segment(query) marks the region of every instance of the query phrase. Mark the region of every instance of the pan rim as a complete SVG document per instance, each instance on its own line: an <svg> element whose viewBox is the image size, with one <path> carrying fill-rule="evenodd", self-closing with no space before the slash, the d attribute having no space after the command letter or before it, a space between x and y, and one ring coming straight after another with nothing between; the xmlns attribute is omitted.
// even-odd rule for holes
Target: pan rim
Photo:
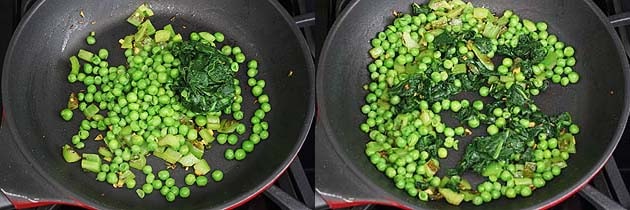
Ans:
<svg viewBox="0 0 630 210"><path fill-rule="evenodd" d="M299 43L299 47L306 62L306 73L308 73L308 92L304 93L308 95L306 118L302 125L297 141L283 162L273 172L269 177L250 190L228 201L218 205L214 208L227 209L231 209L239 206L254 198L272 185L288 168L297 156L307 137L315 115L315 65L310 52L307 42L290 15L277 0L266 0L280 15L288 27ZM13 119L13 114L6 110L12 110L9 104L8 93L9 86L6 81L0 86L1 92L4 96L1 104L3 107L2 119L0 130L7 132L13 137L9 142L15 145L19 150L19 154L25 158L23 163L28 163L35 171L37 175L43 178L40 182L48 183L55 189L66 189L63 185L56 180L44 175L47 173L34 159L28 149L21 144L17 143L21 136L17 134L17 129ZM34 15L47 0L37 0L32 6L19 23L15 30L9 43L3 63L2 74L3 81L8 80L8 61L13 60L13 54L24 29L31 20ZM91 207L101 207L103 205L84 198L86 197L69 190L65 191L67 197L62 199L69 199L74 202L80 202ZM38 200L37 202L45 202L45 200ZM73 203L64 203L67 204L75 204Z"/></svg>
<svg viewBox="0 0 630 210"><path fill-rule="evenodd" d="M625 129L630 111L630 65L622 44L620 39L616 32L608 20L607 16L599 9L595 3L588 0L582 0L595 14L606 29L609 35L613 40L619 57L621 61L621 67L625 82L624 87L625 94L623 107L617 127L611 142L605 150L606 154L598 160L596 165L579 179L576 183L544 201L536 204L529 207L535 209L548 208L568 198L582 188L600 171L611 156L618 144ZM325 141L330 144L334 151L333 151L350 171L371 189L381 195L385 195L394 202L411 208L417 206L404 200L398 196L392 194L379 187L362 173L357 168L339 146L336 136L332 129L329 118L327 114L327 108L323 103L326 94L324 88L325 81L324 78L326 67L325 67L327 56L332 47L332 39L336 37L341 24L349 15L353 9L362 0L352 0L341 13L331 28L327 36L321 51L318 63L318 70L316 78L318 117L326 136Z"/></svg>

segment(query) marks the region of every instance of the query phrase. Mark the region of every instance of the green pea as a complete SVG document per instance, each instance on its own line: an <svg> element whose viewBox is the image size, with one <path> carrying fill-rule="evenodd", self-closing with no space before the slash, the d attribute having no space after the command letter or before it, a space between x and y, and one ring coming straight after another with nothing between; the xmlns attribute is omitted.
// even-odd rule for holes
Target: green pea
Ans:
<svg viewBox="0 0 630 210"><path fill-rule="evenodd" d="M207 124L207 120L205 116L203 115L199 115L197 116L196 116L194 120L196 125L200 127L202 127L206 125Z"/></svg>
<svg viewBox="0 0 630 210"><path fill-rule="evenodd" d="M267 84L264 79L259 79L261 80L256 81L256 85L260 86L260 88L265 88L265 87Z"/></svg>
<svg viewBox="0 0 630 210"><path fill-rule="evenodd" d="M190 36L190 40L194 41L198 41L200 38L199 34L195 32L191 32Z"/></svg>
<svg viewBox="0 0 630 210"><path fill-rule="evenodd" d="M468 48L465 46L460 46L458 49L458 53L462 54L463 55L467 53L468 52Z"/></svg>
<svg viewBox="0 0 630 210"><path fill-rule="evenodd" d="M214 170L211 175L214 181L216 182L220 182L223 178L223 172L220 170Z"/></svg>
<svg viewBox="0 0 630 210"><path fill-rule="evenodd" d="M504 75L508 73L509 71L509 69L505 66L499 66L497 69L497 70L499 73Z"/></svg>
<svg viewBox="0 0 630 210"><path fill-rule="evenodd" d="M560 84L563 86L567 86L570 82L569 78L567 77L561 77Z"/></svg>
<svg viewBox="0 0 630 210"><path fill-rule="evenodd" d="M238 136L234 134L230 134L229 136L228 134L227 140L228 144L233 145L235 145L238 141Z"/></svg>
<svg viewBox="0 0 630 210"><path fill-rule="evenodd" d="M265 115L266 115L264 111L260 109L259 109L254 112L254 116L258 117L256 118L264 119Z"/></svg>
<svg viewBox="0 0 630 210"><path fill-rule="evenodd" d="M252 90L252 94L257 97L261 95L263 91L263 89L259 86L253 86L251 92Z"/></svg>
<svg viewBox="0 0 630 210"><path fill-rule="evenodd" d="M455 112L459 112L459 111L462 107L460 102L458 101L451 101L450 103L450 107L451 111Z"/></svg>
<svg viewBox="0 0 630 210"><path fill-rule="evenodd" d="M477 206L482 205L484 201L482 197L480 196L475 196L472 201L473 204Z"/></svg>
<svg viewBox="0 0 630 210"><path fill-rule="evenodd" d="M438 153L438 157L441 158L446 158L448 154L448 150L447 152L446 148L440 147L437 152Z"/></svg>
<svg viewBox="0 0 630 210"><path fill-rule="evenodd" d="M566 65L569 66L575 66L576 62L575 58L573 57L569 57L566 62Z"/></svg>
<svg viewBox="0 0 630 210"><path fill-rule="evenodd" d="M513 188L507 188L505 192L505 196L508 198L515 198L517 194L516 195L516 190Z"/></svg>
<svg viewBox="0 0 630 210"><path fill-rule="evenodd" d="M580 77L578 73L573 71L573 72L568 73L567 77L569 82L574 84L578 82Z"/></svg>
<svg viewBox="0 0 630 210"><path fill-rule="evenodd" d="M234 155L236 160L242 160L246 158L246 154L245 150L241 149L238 149L236 150Z"/></svg>
<svg viewBox="0 0 630 210"><path fill-rule="evenodd" d="M232 47L228 45L224 45L221 49L222 54L223 54L227 56L231 55L232 53Z"/></svg>
<svg viewBox="0 0 630 210"><path fill-rule="evenodd" d="M247 152L252 152L254 149L254 143L252 141L248 140L247 140L243 142L241 147L243 147L241 148Z"/></svg>
<svg viewBox="0 0 630 210"><path fill-rule="evenodd" d="M261 138L259 137L261 136L255 133L249 136L249 140L253 142L252 143L256 144L260 143Z"/></svg>
<svg viewBox="0 0 630 210"><path fill-rule="evenodd" d="M235 55L235 59L237 63L243 63L245 60L246 59L244 54L240 52L236 54ZM234 53L234 48L233 51L232 53Z"/></svg>
<svg viewBox="0 0 630 210"><path fill-rule="evenodd" d="M539 177L534 177L533 181L533 185L537 188L539 188L543 187L546 183L544 179Z"/></svg>
<svg viewBox="0 0 630 210"><path fill-rule="evenodd" d="M569 46L568 45L565 49L564 47L563 53L565 57L569 57L573 56L575 51L573 47Z"/></svg>
<svg viewBox="0 0 630 210"><path fill-rule="evenodd" d="M146 183L152 183L155 179L155 175L153 174L147 174L147 176L145 178Z"/></svg>
<svg viewBox="0 0 630 210"><path fill-rule="evenodd" d="M189 188L184 186L183 188L182 186L179 190L179 196L183 198L186 198L190 196L190 190Z"/></svg>
<svg viewBox="0 0 630 210"><path fill-rule="evenodd" d="M170 176L170 175L169 171L166 170L162 170L158 172L158 177L159 179L164 181L165 180L169 178Z"/></svg>
<svg viewBox="0 0 630 210"><path fill-rule="evenodd" d="M241 123L237 125L235 131L240 135L244 134L246 131L246 126L243 124Z"/></svg>
<svg viewBox="0 0 630 210"><path fill-rule="evenodd" d="M478 119L477 118L473 118L469 120L468 119L468 124L471 128L475 128L479 127L480 123Z"/></svg>
<svg viewBox="0 0 630 210"><path fill-rule="evenodd" d="M250 120L251 123L255 125L256 124L260 123L261 119L256 116L252 116L252 118Z"/></svg>
<svg viewBox="0 0 630 210"><path fill-rule="evenodd" d="M96 42L96 40L94 36L87 36L86 39L87 44L90 45L94 45Z"/></svg>
<svg viewBox="0 0 630 210"><path fill-rule="evenodd" d="M491 192L492 199L497 199L501 197L501 193L500 191L495 189L496 190L491 191L490 194Z"/></svg>
<svg viewBox="0 0 630 210"><path fill-rule="evenodd" d="M454 130L456 135L460 136L464 135L465 131L465 128L464 128L460 126L461 127L456 127Z"/></svg>
<svg viewBox="0 0 630 210"><path fill-rule="evenodd" d="M221 32L216 32L214 33L215 41L219 42L223 42L225 39L224 33L223 35Z"/></svg>
<svg viewBox="0 0 630 210"><path fill-rule="evenodd" d="M233 113L233 118L236 120L242 120L244 116L244 113L241 111L237 111Z"/></svg>
<svg viewBox="0 0 630 210"><path fill-rule="evenodd" d="M481 97L482 96L485 97L489 95L489 88L485 86L483 86L479 89L479 93Z"/></svg>
<svg viewBox="0 0 630 210"><path fill-rule="evenodd" d="M391 97L389 102L393 105L396 105L401 102L399 101L401 100L399 96L395 95Z"/></svg>
<svg viewBox="0 0 630 210"><path fill-rule="evenodd" d="M553 179L553 175L551 171L545 171L544 173L543 171L542 178L546 181L551 181L549 180Z"/></svg>
<svg viewBox="0 0 630 210"><path fill-rule="evenodd" d="M495 125L500 128L502 128L507 123L505 118L501 117L497 118L495 121Z"/></svg>
<svg viewBox="0 0 630 210"><path fill-rule="evenodd" d="M452 69L454 64L453 63L451 60L445 60L443 63L443 67L447 69Z"/></svg>
<svg viewBox="0 0 630 210"><path fill-rule="evenodd" d="M434 41L435 37L434 35L430 33L426 33L424 36L425 41L429 42L427 43L432 43Z"/></svg>
<svg viewBox="0 0 630 210"><path fill-rule="evenodd" d="M168 53L166 54L164 54L163 57L163 61L168 64L173 62L175 59L172 54Z"/></svg>
<svg viewBox="0 0 630 210"><path fill-rule="evenodd" d="M480 194L480 195L483 201L486 202L490 202L492 200L492 196L490 192L489 191L485 191Z"/></svg>
<svg viewBox="0 0 630 210"><path fill-rule="evenodd" d="M166 200L169 202L173 202L175 199L176 195L172 192L168 192L165 196Z"/></svg>
<svg viewBox="0 0 630 210"><path fill-rule="evenodd" d="M63 109L60 113L60 117L61 115L62 119L66 121L70 121L72 119L73 115L73 114L72 110L71 110L67 108L65 109Z"/></svg>
<svg viewBox="0 0 630 210"><path fill-rule="evenodd" d="M544 140L542 140L538 143L537 148L541 150L546 150L548 147L548 142Z"/></svg>
<svg viewBox="0 0 630 210"><path fill-rule="evenodd" d="M455 132L453 128L448 127L444 129L444 132L443 132L446 137L451 137L455 136Z"/></svg>
<svg viewBox="0 0 630 210"><path fill-rule="evenodd" d="M470 102L468 100L464 99L460 101L460 102L462 106L462 108L466 108L470 106Z"/></svg>
<svg viewBox="0 0 630 210"><path fill-rule="evenodd" d="M184 179L185 184L190 186L194 184L195 184L195 183L197 179L195 175L193 174L187 174Z"/></svg>
<svg viewBox="0 0 630 210"><path fill-rule="evenodd" d="M489 135L494 135L498 133L499 129L496 125L492 124L493 125L489 125L486 130Z"/></svg>
<svg viewBox="0 0 630 210"><path fill-rule="evenodd" d="M202 187L207 185L208 181L207 177L203 176L197 176L196 181L195 181L197 186Z"/></svg>
<svg viewBox="0 0 630 210"><path fill-rule="evenodd" d="M558 139L553 138L551 140L550 138L547 142L547 145L549 149L553 149L557 148L558 143L557 140Z"/></svg>
<svg viewBox="0 0 630 210"><path fill-rule="evenodd" d="M78 79L77 80L77 75L75 74L69 74L67 77L67 79L69 83L73 83L77 81Z"/></svg>
<svg viewBox="0 0 630 210"><path fill-rule="evenodd" d="M165 186L163 186L160 190L160 194L164 196L166 196L170 191L169 187Z"/></svg>
<svg viewBox="0 0 630 210"><path fill-rule="evenodd" d="M258 74L258 70L256 69L250 69L252 68L248 69L246 73L247 73L248 77L253 78Z"/></svg>
<svg viewBox="0 0 630 210"><path fill-rule="evenodd" d="M142 190L147 194L149 194L153 192L153 186L150 184L147 183L142 186Z"/></svg>
<svg viewBox="0 0 630 210"><path fill-rule="evenodd" d="M388 167L385 171L386 176L390 178L393 178L396 174L396 170L394 168L390 167Z"/></svg>
<svg viewBox="0 0 630 210"><path fill-rule="evenodd" d="M228 136L227 134L221 133L217 135L217 139L216 137L218 143L221 144L225 144L227 142Z"/></svg>
<svg viewBox="0 0 630 210"><path fill-rule="evenodd" d="M163 187L163 182L160 180L155 180L150 184L152 185L154 189L158 190L161 189L162 185ZM171 178L167 179L167 182L169 179L173 179ZM174 180L173 181L174 183Z"/></svg>
<svg viewBox="0 0 630 210"><path fill-rule="evenodd" d="M105 60L107 59L109 54L107 50L105 49L99 49L98 54L98 55L101 59Z"/></svg>
<svg viewBox="0 0 630 210"><path fill-rule="evenodd" d="M266 130L264 130L259 133L261 134L258 134L260 138L260 139L264 140L268 139L269 135L269 132Z"/></svg>
<svg viewBox="0 0 630 210"><path fill-rule="evenodd" d="M557 166L553 166L551 169L551 173L555 176L556 176L560 175L561 171L561 168Z"/></svg>
<svg viewBox="0 0 630 210"><path fill-rule="evenodd" d="M571 124L569 127L569 132L572 134L577 134L581 131L580 130L579 126L575 124Z"/></svg>
<svg viewBox="0 0 630 210"><path fill-rule="evenodd" d="M475 100L473 103L473 108L480 111L482 110L484 105L482 101L479 100Z"/></svg>
<svg viewBox="0 0 630 210"><path fill-rule="evenodd" d="M164 182L164 185L168 187L176 186L175 185L175 179L171 177L167 178ZM155 180L158 181L160 180Z"/></svg>
<svg viewBox="0 0 630 210"><path fill-rule="evenodd" d="M100 182L106 181L107 177L107 173L103 171L102 171L98 173L96 179L98 181L102 181Z"/></svg>
<svg viewBox="0 0 630 210"><path fill-rule="evenodd" d="M520 195L524 197L528 197L532 194L532 190L528 187L523 187L522 189L521 187L520 194Z"/></svg>

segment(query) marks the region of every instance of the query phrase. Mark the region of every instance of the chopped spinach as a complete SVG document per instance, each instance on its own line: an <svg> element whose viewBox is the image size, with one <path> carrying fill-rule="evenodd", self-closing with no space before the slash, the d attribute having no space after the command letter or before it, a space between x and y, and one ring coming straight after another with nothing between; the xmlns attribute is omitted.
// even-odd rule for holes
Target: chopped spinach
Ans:
<svg viewBox="0 0 630 210"><path fill-rule="evenodd" d="M173 55L181 61L180 72L180 79L175 83L173 87L178 93L182 105L195 112L201 113L221 111L232 104L235 94L235 89L233 83L234 73L230 68L231 61L228 56L224 55L213 46L197 41L187 41L176 43L172 49Z"/></svg>
<svg viewBox="0 0 630 210"><path fill-rule="evenodd" d="M467 146L463 157L456 169L448 172L451 174L460 174L468 169L472 169L480 174L488 164L501 161L509 161L513 154L519 154L518 162L523 163L532 161L533 148L527 146L527 142L532 140L542 133L548 136L561 136L565 131L566 127L571 124L571 116L565 112L556 116L548 116L537 110L526 115L535 125L531 127L524 127L515 121L511 121L507 124L507 128L503 131L491 136L485 136L477 137Z"/></svg>
<svg viewBox="0 0 630 210"><path fill-rule="evenodd" d="M511 47L507 45L499 45L497 49L497 53L501 55L510 57L517 58L517 57L535 64L540 63L544 59L547 54L546 50L539 41L535 40L535 39L528 35L521 35L518 39L518 45L515 47Z"/></svg>
<svg viewBox="0 0 630 210"><path fill-rule="evenodd" d="M420 5L416 3L412 3L411 6L413 15L426 14L430 13L432 11L431 8L429 8L428 4L424 4Z"/></svg>
<svg viewBox="0 0 630 210"><path fill-rule="evenodd" d="M444 139L440 137L431 135L426 135L421 137L420 138L420 139L416 145L416 148L420 151L426 151L433 157L437 157L437 151L440 146L444 143Z"/></svg>
<svg viewBox="0 0 630 210"><path fill-rule="evenodd" d="M478 37L473 40L474 45L483 53L486 54L492 51L492 47L493 45L490 39L489 39L485 37Z"/></svg>
<svg viewBox="0 0 630 210"><path fill-rule="evenodd" d="M460 32L443 32L436 36L433 42L434 46L441 51L447 51L449 48L458 46L457 45L457 43L464 43L465 41L473 38L475 34L473 31L464 31Z"/></svg>

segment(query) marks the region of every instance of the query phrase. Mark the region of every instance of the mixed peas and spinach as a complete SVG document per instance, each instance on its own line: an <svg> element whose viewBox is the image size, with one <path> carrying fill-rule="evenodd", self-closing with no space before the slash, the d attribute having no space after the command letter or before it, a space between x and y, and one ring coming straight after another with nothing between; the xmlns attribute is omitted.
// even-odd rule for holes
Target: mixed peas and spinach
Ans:
<svg viewBox="0 0 630 210"><path fill-rule="evenodd" d="M372 40L369 55L374 59L368 66L371 81L363 87L368 93L361 111L368 118L359 128L370 137L364 152L377 169L393 180L396 187L423 201L445 199L449 204L458 205L463 201L478 205L504 197L510 198L531 196L533 190L543 187L565 168L570 155L576 152L574 135L580 132L579 126L573 123L570 114L566 112L551 116L543 112L532 99L546 90L551 83L565 86L579 82L580 76L573 68L576 63L574 48L558 40L557 36L549 33L547 24L522 18L508 9L496 17L488 8L476 7L460 0L433 0L424 5L411 4L412 14L394 12L395 20ZM444 176L439 177L440 159L446 159L449 152L464 149L463 157L454 168L444 169ZM474 186L461 175L471 170L482 176L485 181ZM476 136L469 145L460 145L459 140L476 132L482 132L484 126L487 135ZM454 126L446 125L441 114L450 111L459 124ZM453 99L465 92L478 94L484 100Z"/></svg>
<svg viewBox="0 0 630 210"><path fill-rule="evenodd" d="M222 181L224 175L222 170L214 168L204 155L214 143L231 145L222 155L228 160L244 160L257 144L269 138L268 124L264 119L271 109L268 95L264 93L265 80L256 78L258 74L258 61L247 60L241 48L223 43L226 38L221 32L191 32L189 40L184 40L169 23L161 29L155 29L149 18L154 12L144 3L126 21L138 28L137 32L120 39L119 43L128 63L118 66L108 63L109 51L104 48L95 53L82 49L69 59L71 68L67 78L68 82L82 84L83 89L76 93L71 93L66 107L60 113L61 118L67 121L73 120L75 112L83 115L77 132L62 149L63 158L69 163L80 162L82 170L96 174L96 180L110 184L115 188L126 188L134 190L141 199L157 190L169 203L178 197L189 198L193 186L203 187L208 185L209 178L216 182ZM256 100L252 104L258 105L250 119L251 127L242 122L245 117L241 107L244 102L240 82L236 75L242 65L247 67L247 84ZM178 182L173 174L178 166L187 174ZM81 154L76 150L86 150L87 140L99 147ZM86 39L88 45L96 44L96 35L93 31ZM146 163L152 156L164 163L157 166ZM246 140L240 140L248 129L252 129Z"/></svg>

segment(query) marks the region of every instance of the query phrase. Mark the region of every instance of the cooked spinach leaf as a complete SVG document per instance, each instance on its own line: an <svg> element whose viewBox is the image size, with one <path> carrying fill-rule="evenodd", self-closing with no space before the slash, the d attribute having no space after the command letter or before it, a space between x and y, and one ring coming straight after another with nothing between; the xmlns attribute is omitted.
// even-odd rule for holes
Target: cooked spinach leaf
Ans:
<svg viewBox="0 0 630 210"><path fill-rule="evenodd" d="M181 61L180 69L180 79L174 84L173 88L177 91L182 105L195 112L201 113L222 111L233 102L235 94L234 84L233 86L234 73L230 68L230 59L214 47L210 45L197 41L186 41L177 43L172 48L173 55Z"/></svg>
<svg viewBox="0 0 630 210"><path fill-rule="evenodd" d="M545 49L540 42L528 35L520 35L518 41L518 45L515 47L510 47L507 45L499 45L497 49L498 54L515 58L520 58L528 61L531 63L540 63L545 57L547 53Z"/></svg>

